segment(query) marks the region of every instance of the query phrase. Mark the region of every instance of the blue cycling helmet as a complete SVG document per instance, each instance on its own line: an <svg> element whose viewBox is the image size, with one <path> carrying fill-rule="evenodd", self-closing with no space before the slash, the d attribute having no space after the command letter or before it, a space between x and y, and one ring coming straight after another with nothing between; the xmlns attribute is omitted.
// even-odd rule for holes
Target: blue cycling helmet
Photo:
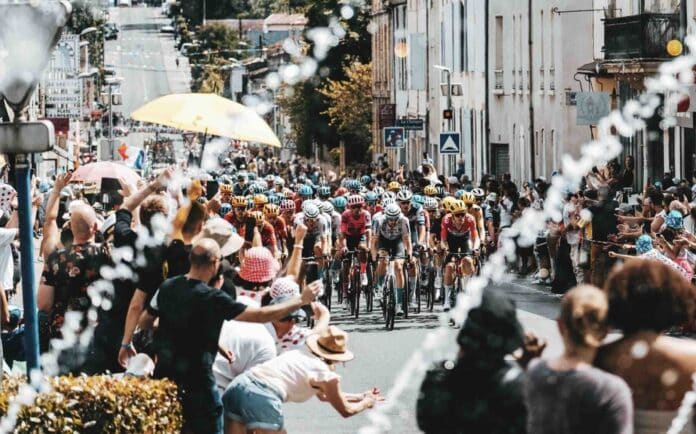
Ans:
<svg viewBox="0 0 696 434"><path fill-rule="evenodd" d="M319 187L318 191L318 195L322 198L328 198L331 194L331 190L330 186L326 185L323 185Z"/></svg>
<svg viewBox="0 0 696 434"><path fill-rule="evenodd" d="M455 199L459 200L466 191L467 190L461 189L459 190L457 190L454 194Z"/></svg>
<svg viewBox="0 0 696 434"><path fill-rule="evenodd" d="M249 180L256 180L257 178L256 173L254 172L248 172L247 175Z"/></svg>
<svg viewBox="0 0 696 434"><path fill-rule="evenodd" d="M372 182L372 178L368 175L365 175L361 177L361 182L363 185L367 185Z"/></svg>
<svg viewBox="0 0 696 434"><path fill-rule="evenodd" d="M281 198L278 195L274 194L270 194L268 195L267 195L269 203L277 205L281 204L280 203Z"/></svg>
<svg viewBox="0 0 696 434"><path fill-rule="evenodd" d="M347 200L344 196L340 196L333 199L333 204L336 210L340 211L338 212L343 212L345 209L347 205Z"/></svg>
<svg viewBox="0 0 696 434"><path fill-rule="evenodd" d="M219 210L219 214L221 217L225 217L224 216L232 211L232 207L231 204L227 203L222 203Z"/></svg>
<svg viewBox="0 0 696 434"><path fill-rule="evenodd" d="M365 198L366 202L372 204L377 202L378 198L376 193L371 191L370 191L365 194Z"/></svg>
<svg viewBox="0 0 696 434"><path fill-rule="evenodd" d="M420 207L424 205L425 201L425 197L421 195L417 194L416 194L412 196L411 200L411 204L416 207Z"/></svg>
<svg viewBox="0 0 696 434"><path fill-rule="evenodd" d="M362 186L360 182L357 180L351 180L348 186L347 187L350 191L355 193L359 192Z"/></svg>
<svg viewBox="0 0 696 434"><path fill-rule="evenodd" d="M313 191L311 187L307 185L303 185L299 188L299 192L300 196L305 197L309 197L313 196Z"/></svg>

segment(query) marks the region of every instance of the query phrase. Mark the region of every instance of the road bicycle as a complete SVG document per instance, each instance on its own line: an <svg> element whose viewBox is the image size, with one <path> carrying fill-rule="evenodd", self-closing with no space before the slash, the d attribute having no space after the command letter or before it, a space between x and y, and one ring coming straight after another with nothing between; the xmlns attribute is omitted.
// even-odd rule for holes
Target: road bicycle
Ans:
<svg viewBox="0 0 696 434"><path fill-rule="evenodd" d="M396 284L395 261L399 259L408 259L404 256L394 256L390 255L387 260L388 260L387 267L385 273L383 294L382 295L382 310L386 328L389 331L393 331L396 313ZM404 281L407 282L407 263L403 264ZM403 298L406 298L406 288L404 288L404 293Z"/></svg>

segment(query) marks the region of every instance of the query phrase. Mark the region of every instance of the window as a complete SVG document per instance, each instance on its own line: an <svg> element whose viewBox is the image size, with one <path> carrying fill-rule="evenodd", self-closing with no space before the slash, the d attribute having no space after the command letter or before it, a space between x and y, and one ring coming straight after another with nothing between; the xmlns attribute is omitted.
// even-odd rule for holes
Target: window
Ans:
<svg viewBox="0 0 696 434"><path fill-rule="evenodd" d="M545 47L544 30L545 26L544 17L544 13L543 8L540 12L540 22L539 26L540 32L540 38L538 43L539 51L540 71L539 80L539 89L543 91L545 82Z"/></svg>
<svg viewBox="0 0 696 434"><path fill-rule="evenodd" d="M495 23L495 64L494 71L495 77L494 84L494 88L502 93L504 86L503 57L503 16L495 16Z"/></svg>
<svg viewBox="0 0 696 434"><path fill-rule="evenodd" d="M459 8L460 14L459 13L460 27L460 63L461 71L465 73L468 69L467 48L467 33L468 29L467 22L467 2L463 2L459 4Z"/></svg>

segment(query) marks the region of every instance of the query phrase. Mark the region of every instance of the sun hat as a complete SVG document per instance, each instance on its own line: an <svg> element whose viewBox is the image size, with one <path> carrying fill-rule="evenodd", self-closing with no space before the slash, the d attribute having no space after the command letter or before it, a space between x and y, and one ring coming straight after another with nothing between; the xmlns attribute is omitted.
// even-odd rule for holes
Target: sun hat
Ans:
<svg viewBox="0 0 696 434"><path fill-rule="evenodd" d="M203 238L209 238L215 241L220 247L222 257L226 257L231 255L238 251L244 243L244 239L242 237L235 233L233 226L224 219L216 218L207 220L202 231L197 235L193 241L194 243Z"/></svg>
<svg viewBox="0 0 696 434"><path fill-rule="evenodd" d="M345 362L354 359L354 354L347 349L347 344L348 336L346 332L335 326L332 325L319 334L313 334L307 337L305 343L312 353L324 359L339 362Z"/></svg>
<svg viewBox="0 0 696 434"><path fill-rule="evenodd" d="M300 294L299 284L292 279L288 277L283 277L275 280L272 284L270 288L270 296L274 299L281 297L293 296L291 297L299 296Z"/></svg>
<svg viewBox="0 0 696 434"><path fill-rule="evenodd" d="M247 282L260 283L271 281L278 273L280 266L269 250L264 247L252 247L245 252L243 262L238 275Z"/></svg>
<svg viewBox="0 0 696 434"><path fill-rule="evenodd" d="M667 227L674 229L683 229L683 217L680 212L676 210L671 210L665 219L665 223Z"/></svg>
<svg viewBox="0 0 696 434"><path fill-rule="evenodd" d="M522 346L524 337L524 331L516 315L516 307L514 302L498 291L491 289L487 289L483 291L481 303L478 307L471 309L457 339L459 345L468 349L478 349L486 353L499 354L510 354Z"/></svg>

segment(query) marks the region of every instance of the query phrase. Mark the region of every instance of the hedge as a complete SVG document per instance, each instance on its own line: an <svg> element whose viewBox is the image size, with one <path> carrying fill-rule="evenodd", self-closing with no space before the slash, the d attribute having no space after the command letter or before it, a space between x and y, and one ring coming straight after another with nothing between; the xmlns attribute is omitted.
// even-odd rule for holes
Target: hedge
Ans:
<svg viewBox="0 0 696 434"><path fill-rule="evenodd" d="M111 433L179 433L182 425L182 414L176 387L171 381L144 379L132 377L116 378L108 376L85 376L75 377L67 376L48 379L53 389L49 392L40 394L32 407L21 408L14 433L78 433L82 434ZM5 415L12 397L16 395L19 385L26 381L25 376L5 377L0 392L0 415Z"/></svg>

